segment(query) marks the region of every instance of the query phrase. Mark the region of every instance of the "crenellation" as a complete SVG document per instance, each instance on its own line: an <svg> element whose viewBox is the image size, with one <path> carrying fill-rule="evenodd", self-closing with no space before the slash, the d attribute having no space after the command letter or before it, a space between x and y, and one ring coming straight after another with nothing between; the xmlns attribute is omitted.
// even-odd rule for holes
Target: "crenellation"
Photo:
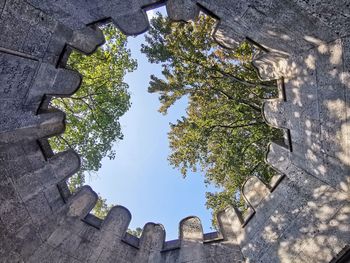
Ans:
<svg viewBox="0 0 350 263"><path fill-rule="evenodd" d="M102 222L100 229L98 230L95 229L93 234L89 239L94 245L94 254L90 256L89 262L95 262L99 260L99 257L107 262L113 257L114 253L120 253L119 250L123 248L127 250L131 250L134 254L138 248L129 244L128 239L124 239L127 230L131 219L131 215L129 211L125 208L121 206L116 206L111 209L106 217ZM100 254L104 253L104 255Z"/></svg>
<svg viewBox="0 0 350 263"><path fill-rule="evenodd" d="M278 99L269 99L271 100L266 100L263 105L264 118L267 123L272 126L278 128L289 129L293 128L293 126L291 122L291 112L287 109L290 109L290 105L291 106L289 102L285 102Z"/></svg>
<svg viewBox="0 0 350 263"><path fill-rule="evenodd" d="M56 182L53 184L56 184L62 181L67 179L78 171L80 167L80 157L71 149L64 152L61 152L55 155L48 160L48 164L50 165L52 170L53 170Z"/></svg>
<svg viewBox="0 0 350 263"><path fill-rule="evenodd" d="M142 233L139 244L139 249L136 257L135 262L140 262L148 258L147 262L152 263L156 263L161 262L161 256L160 251L161 253L165 240L165 231L163 226L159 224L147 223L144 227Z"/></svg>
<svg viewBox="0 0 350 263"><path fill-rule="evenodd" d="M140 250L151 252L159 252L162 250L164 242L165 242L165 231L163 226L159 224L152 223L148 223L144 226L140 240L139 246Z"/></svg>
<svg viewBox="0 0 350 263"><path fill-rule="evenodd" d="M3 52L0 51L0 79L2 84L0 89L1 99L22 99L26 94L28 90L36 72L38 66L38 62L34 60L24 58L14 55Z"/></svg>
<svg viewBox="0 0 350 263"><path fill-rule="evenodd" d="M49 5L43 1L27 0L33 5L49 14L73 30L79 30L90 24L108 19L111 19L119 28L123 32L128 35L134 35L139 34L147 30L149 26L147 17L145 12L143 9L152 5L157 5L163 1L157 0L135 0L123 3L119 2L115 3L110 1L101 1L97 3L92 1L76 1L66 0L64 5L56 3Z"/></svg>
<svg viewBox="0 0 350 263"><path fill-rule="evenodd" d="M135 248L139 248L140 239L137 237L133 235L128 233L129 232L126 232L122 239L122 241L131 246Z"/></svg>
<svg viewBox="0 0 350 263"><path fill-rule="evenodd" d="M46 188L45 188L43 192L44 192L45 198L47 201L50 207L51 211L54 211L55 215L57 213L64 208L65 204L64 200L62 198L58 188L57 185L53 185Z"/></svg>
<svg viewBox="0 0 350 263"><path fill-rule="evenodd" d="M186 22L194 19L199 16L200 11L200 7L197 5L195 0L182 0L178 1L174 0L169 0L166 5L168 17L174 21L186 21Z"/></svg>
<svg viewBox="0 0 350 263"><path fill-rule="evenodd" d="M263 80L267 81L280 79L284 77L286 77L285 70L287 67L286 65L289 57L288 54L282 53L284 52L268 51L262 51L256 56L255 56L252 62L253 66L256 68L260 78ZM283 74L279 71L283 71L284 70ZM290 68L287 69L290 70Z"/></svg>
<svg viewBox="0 0 350 263"><path fill-rule="evenodd" d="M122 206L115 206L110 210L102 224L101 228L106 235L105 238L107 243L109 243L109 239L113 239L115 237L122 238L126 232L130 223L131 219L131 214L128 209Z"/></svg>
<svg viewBox="0 0 350 263"><path fill-rule="evenodd" d="M103 45L105 41L104 36L101 30L97 27L91 26L93 27L87 27L80 30L73 31L73 33L72 38L66 43L70 46L78 50L82 53L87 54L91 54L96 51L96 50L99 46Z"/></svg>
<svg viewBox="0 0 350 263"><path fill-rule="evenodd" d="M350 213L349 208L350 170L349 85L350 74L349 7L345 1L301 0L237 1L183 0L179 1L167 0L168 15L174 20L192 20L202 11L214 17L218 23L213 35L218 43L232 49L245 40L262 49L252 60L263 80L278 80L279 97L266 101L263 107L263 115L269 124L285 131L284 142L274 142L269 145L266 160L278 173L268 186L255 177L248 179L241 190L247 201L248 210L244 213L231 206L218 214L219 232L204 234L198 217L188 217L180 222L179 240L165 241L165 231L160 224L146 223L141 239L126 233L132 216L126 208L119 206L112 208L104 221L90 214L97 200L97 196L90 187L85 186L76 193L71 194L65 181L79 169L80 159L73 151L54 154L46 139L65 131L65 113L47 107L52 96L71 96L80 86L81 78L79 74L64 68L73 48L88 55L105 41L98 25L112 21L127 35L136 35L148 29L149 24L145 11L166 3L162 0L102 1L65 0L61 3L44 0L0 0L0 188L0 262L118 262L122 263L239 262L326 262L330 262L350 243L349 232Z"/></svg>
<svg viewBox="0 0 350 263"><path fill-rule="evenodd" d="M248 178L244 183L242 187L242 193L249 204L251 206L255 209L258 207L261 202L270 192L270 191L269 187L262 182L258 177L253 176L253 177Z"/></svg>
<svg viewBox="0 0 350 263"><path fill-rule="evenodd" d="M162 252L166 252L180 249L180 241L179 239L175 239L173 240L165 241L165 243L164 243Z"/></svg>
<svg viewBox="0 0 350 263"><path fill-rule="evenodd" d="M217 218L219 226L220 231L225 241L229 241L233 243L234 244L238 244L239 242L239 238L241 234L242 230L242 220L240 212L239 214L236 208L232 207L229 207L225 209L225 210L218 213Z"/></svg>
<svg viewBox="0 0 350 263"><path fill-rule="evenodd" d="M27 108L34 110L38 109L42 100L44 95L49 95L62 96L62 97L71 95L77 91L80 86L82 78L80 74L72 70L64 69L58 69L53 66L49 64L41 64L32 87L28 93L26 100L24 103Z"/></svg>
<svg viewBox="0 0 350 263"><path fill-rule="evenodd" d="M7 1L5 10L0 20L0 28L4 28L0 42L0 46L11 50L15 50L43 60L56 65L62 52L67 44L85 54L89 54L96 50L96 48L104 43L104 37L99 29L92 27L86 27L79 30L75 30L58 23L56 19L39 9L38 9L24 1ZM18 32L13 30L14 27L18 27ZM11 28L11 32L6 33L8 28Z"/></svg>
<svg viewBox="0 0 350 263"><path fill-rule="evenodd" d="M25 201L40 193L43 194L42 192L47 189L53 187L53 186L57 188L57 183L65 180L72 175L79 169L80 165L80 161L77 155L72 151L70 150L56 155L47 162L45 166L41 167L34 171L23 176L17 180L13 180L19 194L24 202Z"/></svg>
<svg viewBox="0 0 350 263"><path fill-rule="evenodd" d="M34 115L29 112L24 112L19 115L14 115L10 118L11 117L4 116L5 121L2 124L2 128L5 130L0 130L0 145L4 145L4 144L21 142L25 141L29 141L61 134L65 128L65 114L58 110L49 110L38 115Z"/></svg>
<svg viewBox="0 0 350 263"><path fill-rule="evenodd" d="M293 211L293 209L289 211L284 210L285 202L288 202L288 197L294 197L290 190L288 194L287 192L284 198L277 193L276 193L268 198L265 202L261 204L261 208L257 209L256 213L249 223L246 225L244 233L244 238L242 238L240 244L242 247L242 251L245 256L249 253L256 253L256 251L250 251L252 246L258 246L259 248L263 248L269 245L270 242L275 242L278 237L277 233L282 231L292 221L293 217L298 210ZM292 210L294 215L287 216ZM298 205L298 200L294 200L297 207ZM266 244L262 246L258 244L263 242Z"/></svg>
<svg viewBox="0 0 350 263"><path fill-rule="evenodd" d="M179 262L185 262L198 261L201 259L205 258L205 251L203 241L203 231L201 222L198 217L187 217L180 222L180 243L179 258Z"/></svg>
<svg viewBox="0 0 350 263"><path fill-rule="evenodd" d="M222 46L226 48L233 49L237 48L240 44L246 40L244 36L244 34L237 25L237 23L225 23L225 21L219 21L212 35L216 42L220 44Z"/></svg>
<svg viewBox="0 0 350 263"><path fill-rule="evenodd" d="M72 175L79 169L80 165L80 161L78 157L75 153L70 150L59 154L50 159L45 166L39 168L30 173L25 174L25 175L18 179L13 179L13 180L18 192L21 197L22 201L26 201L36 195L40 193L47 192L47 189L51 189L52 194L56 192L56 198L60 196L56 185L60 182L65 180ZM63 199L59 199L60 203L62 203ZM52 189L53 186L56 189Z"/></svg>
<svg viewBox="0 0 350 263"><path fill-rule="evenodd" d="M92 210L96 203L98 198L97 194L88 186L84 186L81 188L72 196L67 205L68 213L67 211L67 216L70 217L74 217L82 219L83 218Z"/></svg>
<svg viewBox="0 0 350 263"><path fill-rule="evenodd" d="M270 217L265 219L259 220L263 225L256 221L262 216L261 212L267 213L267 209L264 206L258 209L255 216L246 228L251 227L255 228L255 234L246 237L248 243L243 247L242 251L244 255L250 258L260 258L265 251L269 251L270 255L280 245L275 241L280 240L285 240L284 236L290 231L295 235L298 233L294 229L303 229L303 231L297 235L307 235L312 230L311 226L317 223L317 218L308 218L308 215L318 213L309 209L320 210L320 206L324 207L320 211L326 211L331 216L339 208L339 198L334 204L338 204L333 209L332 204L320 204L325 200L329 201L330 195L326 198L322 198L322 194L329 193L330 188L326 186L322 188L321 184L311 184L307 181L300 181L300 177L294 181L284 180L281 184L271 196L272 199L267 199L264 204L267 205L274 211ZM318 194L315 193L302 196L299 195L309 192L317 185L320 185ZM306 191L298 192L299 186L294 183L303 184ZM324 212L318 217L323 220L326 220ZM306 173L298 172L301 178L306 177ZM292 230L289 229L297 222L302 225L295 226ZM288 263L289 253L283 259ZM274 200L282 200L284 196L284 201L280 201L277 205ZM293 200L287 207L288 200ZM267 248L263 250L257 249L263 247ZM269 250L271 245L273 249ZM307 201L311 199L313 202ZM310 224L306 223L310 220ZM252 249L256 246L256 250ZM343 197L343 202L346 201Z"/></svg>
<svg viewBox="0 0 350 263"><path fill-rule="evenodd" d="M217 231L213 231L215 232L204 233L203 237L203 241L204 243L208 243L222 241L223 239L223 237L221 233Z"/></svg>
<svg viewBox="0 0 350 263"><path fill-rule="evenodd" d="M203 241L203 231L201 222L199 218L197 217L187 217L180 222L180 240L182 241L191 240L201 242Z"/></svg>

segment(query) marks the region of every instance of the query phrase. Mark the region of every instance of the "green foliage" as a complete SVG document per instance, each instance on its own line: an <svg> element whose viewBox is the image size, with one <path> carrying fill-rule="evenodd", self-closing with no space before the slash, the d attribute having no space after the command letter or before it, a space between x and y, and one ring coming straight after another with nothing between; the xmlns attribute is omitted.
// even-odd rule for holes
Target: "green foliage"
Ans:
<svg viewBox="0 0 350 263"><path fill-rule="evenodd" d="M100 194L97 202L93 210L93 214L98 217L102 219L104 219L107 215L109 211L113 206L114 205L107 205L107 200L100 197Z"/></svg>
<svg viewBox="0 0 350 263"><path fill-rule="evenodd" d="M207 193L207 207L213 209L215 213L229 205L243 205L239 191L240 187L246 178L252 175L256 175L266 181L274 174L264 162L266 147L269 141L280 136L280 132L265 124L261 112L261 105L264 98L270 98L276 96L276 88L273 82L261 82L256 72L250 63L254 50L248 43L244 43L235 51L224 49L212 40L211 33L215 25L215 20L203 15L195 22L183 23L172 23L166 18L159 14L156 18L151 21L151 29L146 36L146 45L142 45L142 52L146 54L151 63L161 63L163 70L163 80L152 75L149 89L150 93L158 93L161 104L159 111L164 114L178 100L184 97L188 98L187 114L179 119L175 124L171 124L171 129L168 135L171 149L171 153L168 159L171 165L179 169L185 178L190 171L202 170L205 174L206 183L214 185L223 190L215 193Z"/></svg>
<svg viewBox="0 0 350 263"><path fill-rule="evenodd" d="M128 229L127 231L128 233L133 235L139 238L141 237L143 229L142 231L142 228L138 227L134 230Z"/></svg>
<svg viewBox="0 0 350 263"><path fill-rule="evenodd" d="M128 110L131 104L127 84L123 82L125 74L136 69L137 65L136 61L131 58L130 50L127 49L127 37L118 30L113 25L108 25L102 28L107 42L91 56L86 56L74 51L69 58L67 66L79 72L83 77L83 81L81 87L76 94L69 98L57 98L51 101L51 105L64 111L67 115L66 120L67 124L65 133L50 140L50 143L54 151L63 151L68 148L72 148L80 155L82 162L81 170L69 180L69 187L73 191L84 184L86 173L92 173L97 171L101 166L101 160L105 157L111 159L115 158L116 153L112 148L114 142L123 139L119 118ZM95 210L100 216L106 212L107 206L104 199L99 198L99 202Z"/></svg>

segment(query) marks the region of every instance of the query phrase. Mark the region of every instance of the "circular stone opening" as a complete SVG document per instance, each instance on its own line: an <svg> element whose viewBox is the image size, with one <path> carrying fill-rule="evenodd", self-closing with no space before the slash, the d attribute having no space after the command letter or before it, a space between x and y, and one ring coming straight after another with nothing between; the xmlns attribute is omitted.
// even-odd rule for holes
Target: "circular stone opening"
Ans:
<svg viewBox="0 0 350 263"><path fill-rule="evenodd" d="M348 24L349 10L337 1L321 4L302 1L273 1L267 4L255 1L168 0L94 1L66 0L62 2L27 0L0 0L0 173L0 259L5 262L172 262L241 262L245 260L267 262L275 261L326 262L346 259L349 233L348 226L349 157L348 78L349 73L348 60L349 49ZM264 117L270 125L286 129L284 141L270 144L266 160L286 177L273 177L269 185L253 176L243 183L241 195L248 206L246 214L234 207L229 207L216 214L220 232L203 234L202 224L197 217L187 217L179 223L179 239L165 242L165 230L160 224L146 223L140 239L126 232L132 216L126 208L119 206L111 208L104 221L90 214L97 201L97 196L90 187L84 186L72 196L64 182L80 169L79 155L70 150L54 154L47 139L63 133L66 119L63 112L48 107L51 97L74 96L81 82L81 75L65 67L72 48L86 54L93 53L103 42L103 36L96 26L112 21L127 35L139 34L147 30L148 23L145 11L165 3L172 19L187 21L197 16L200 10L216 18L219 22L213 34L216 40L227 47L236 48L244 39L265 51L254 56L253 62L264 80L278 79L279 98L265 101L263 107Z"/></svg>
<svg viewBox="0 0 350 263"><path fill-rule="evenodd" d="M235 205L242 214L241 219L243 225L254 215L254 210L241 187L249 177L255 176L268 183L277 174L264 161L268 142L282 137L282 133L267 126L261 115L261 105L264 100L278 96L278 86L275 81L261 81L250 62L262 51L255 42L243 42L233 51L220 46L210 37L217 26L217 20L202 13L192 22L172 23L166 16L164 7L158 15L154 9L147 14L153 19L150 32L137 38L129 38L110 24L105 24L100 27L107 41L96 53L87 57L75 51L66 53L67 68L79 71L83 77L82 88L70 98L57 98L49 104L67 113L67 127L65 133L50 140L51 147L58 152L71 148L80 154L82 165L80 171L67 181L71 193L87 183L101 194L88 220L98 227L113 205L121 204L136 212L129 228L138 230L129 232L140 236L142 223L156 219L166 226L168 239L175 239L178 234L175 226L188 214L195 214L202 219L205 233L218 229L217 213L228 206ZM152 76L148 91L154 95L147 94L145 80ZM167 155L171 165L178 170L172 170L165 164ZM207 206L212 212L204 210L205 197ZM156 100L155 94L159 94L160 107ZM187 177L185 181L181 180L180 172ZM156 115L157 109L166 116ZM115 140L122 140L116 146ZM171 152L167 151L170 142ZM130 70L125 79L123 75ZM149 62L156 63L153 67ZM281 88L282 79L278 84Z"/></svg>

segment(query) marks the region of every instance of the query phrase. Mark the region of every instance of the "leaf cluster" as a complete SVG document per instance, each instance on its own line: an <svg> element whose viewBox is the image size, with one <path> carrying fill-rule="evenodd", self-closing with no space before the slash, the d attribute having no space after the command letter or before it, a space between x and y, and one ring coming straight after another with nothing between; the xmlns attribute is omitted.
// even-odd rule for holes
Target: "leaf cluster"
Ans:
<svg viewBox="0 0 350 263"><path fill-rule="evenodd" d="M276 87L274 82L262 82L250 62L255 51L251 45L244 43L235 51L225 49L218 45L211 37L216 21L208 16L202 15L195 21L186 23L171 23L168 18L159 15L151 21L151 29L146 36L146 43L142 47L142 52L146 54L151 63L159 63L162 67L162 78L151 76L149 92L159 94L159 99L161 103L160 112L166 114L168 109L178 100L184 97L188 99L186 114L171 124L171 129L168 135L171 152L168 159L172 166L179 169L185 178L190 171L196 172L198 170L204 172L206 183L216 186L219 190L215 193L207 193L207 207L213 209L215 213L228 205L242 205L242 200L239 190L244 180L250 176L255 175L266 181L270 179L273 173L264 161L266 148L269 141L281 135L279 131L266 125L262 117L261 106L264 99L276 96Z"/></svg>

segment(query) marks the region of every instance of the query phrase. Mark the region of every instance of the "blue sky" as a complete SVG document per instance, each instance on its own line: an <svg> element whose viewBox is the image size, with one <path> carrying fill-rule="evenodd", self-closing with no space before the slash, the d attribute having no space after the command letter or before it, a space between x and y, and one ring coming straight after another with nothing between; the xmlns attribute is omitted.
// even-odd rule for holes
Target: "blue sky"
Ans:
<svg viewBox="0 0 350 263"><path fill-rule="evenodd" d="M185 114L186 103L185 99L177 103L174 107L170 109L168 115L164 116L157 111L160 105L157 94L148 94L147 89L151 73L161 77L161 65L150 64L145 56L140 51L140 46L144 41L144 35L136 37L130 37L128 45L132 52L132 56L138 60L138 69L134 72L127 75L125 81L130 87L132 107L120 120L125 139L113 145L117 152L115 160L104 159L99 173L86 182L92 186L95 191L100 193L110 204L117 204L128 207L133 217L129 228L143 227L146 222L162 223L166 230L166 239L169 240L178 238L178 225L181 219L191 215L197 215L202 221L204 232L211 232L211 214L205 207L205 192L209 190L204 183L204 177L199 173L191 174L184 180L179 171L172 168L168 163L167 158L169 151L167 134L169 130L169 122L174 122Z"/></svg>

